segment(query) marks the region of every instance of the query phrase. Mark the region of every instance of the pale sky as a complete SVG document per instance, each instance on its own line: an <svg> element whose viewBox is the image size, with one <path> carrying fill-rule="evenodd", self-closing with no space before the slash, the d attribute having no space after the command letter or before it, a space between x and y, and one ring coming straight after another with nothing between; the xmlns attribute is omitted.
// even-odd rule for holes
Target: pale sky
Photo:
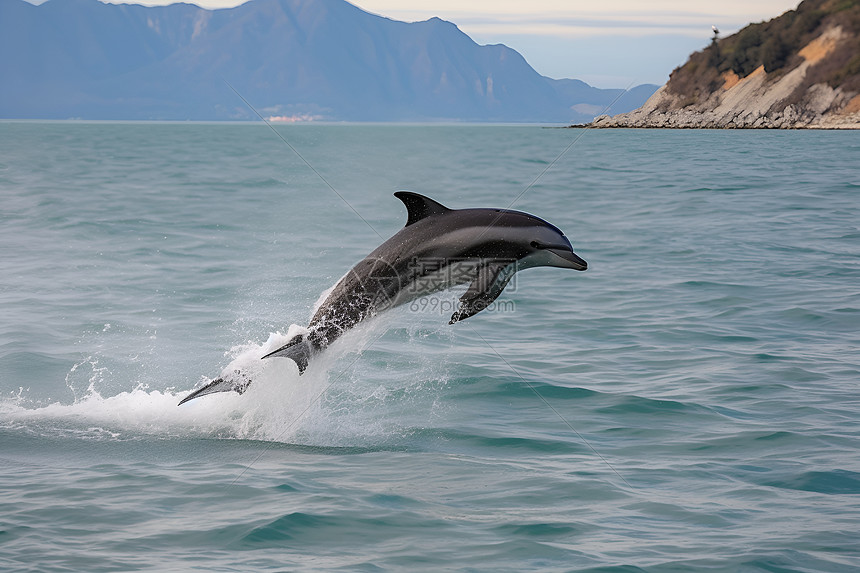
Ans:
<svg viewBox="0 0 860 573"><path fill-rule="evenodd" d="M684 63L690 53L706 46L711 39L711 25L716 25L723 35L733 33L748 23L770 19L796 7L800 0L601 0L397 0L356 0L352 3L367 11L397 20L418 21L436 16L454 23L479 44L504 44L520 52L539 73L554 78L576 78L598 87L624 87L646 83L663 84L674 68ZM195 0L195 4L205 8L231 7L243 3L238 0ZM170 4L172 0L142 0L136 3L149 5Z"/></svg>

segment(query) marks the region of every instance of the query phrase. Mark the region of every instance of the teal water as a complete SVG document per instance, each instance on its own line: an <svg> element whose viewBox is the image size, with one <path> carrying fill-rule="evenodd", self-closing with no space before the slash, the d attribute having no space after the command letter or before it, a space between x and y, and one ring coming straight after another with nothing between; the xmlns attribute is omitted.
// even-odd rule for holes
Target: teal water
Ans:
<svg viewBox="0 0 860 573"><path fill-rule="evenodd" d="M860 141L854 132L588 131L493 126L295 126L278 128L336 193L264 125L0 123L0 568L4 571L142 571L435 570L506 571L856 571L860 566ZM428 195L451 207L509 206L537 214L564 230L591 267L584 273L545 268L523 271L501 298L506 303L451 327L447 324L456 292L391 312L343 337L305 377L275 361L246 394L210 396L176 407L188 390L308 318L321 293L405 222L405 209L391 194L402 188Z"/></svg>

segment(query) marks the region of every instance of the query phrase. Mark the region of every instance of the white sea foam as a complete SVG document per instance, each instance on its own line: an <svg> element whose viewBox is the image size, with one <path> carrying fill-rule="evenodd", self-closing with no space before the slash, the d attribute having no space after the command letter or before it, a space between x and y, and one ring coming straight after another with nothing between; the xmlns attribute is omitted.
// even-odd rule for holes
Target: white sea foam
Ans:
<svg viewBox="0 0 860 573"><path fill-rule="evenodd" d="M257 440L322 445L353 445L364 442L363 437L375 437L399 431L378 409L391 400L390 391L396 389L421 390L422 382L407 378L381 381L363 374L368 369L356 365L354 353L366 347L388 328L390 321L376 319L360 325L345 335L312 361L304 375L300 376L294 361L286 359L259 359L307 329L293 324L286 333L275 332L262 344L248 343L234 347L227 353L232 359L222 371L222 377L239 369L253 381L243 395L227 392L207 395L177 406L190 390L157 390L140 384L130 390L107 396L98 388L104 386L116 387L115 381L100 378L112 375L96 362L87 391L70 403L57 402L38 406L30 404L25 390L0 401L0 415L7 424L26 426L39 433L80 433L102 439L116 439L198 437ZM76 370L87 361L71 367ZM329 390L333 398L325 399Z"/></svg>
<svg viewBox="0 0 860 573"><path fill-rule="evenodd" d="M293 324L287 333L273 332L263 345L251 343L235 347L229 353L234 359L222 370L225 375L240 369L254 381L243 395L231 392L208 395L176 407L188 391L153 390L142 385L112 396L101 395L94 380L85 394L69 405L58 402L36 407L27 404L25 391L0 401L0 415L10 423L34 423L38 425L57 427L68 423L76 427L108 429L105 435L112 437L126 437L143 434L167 437L196 436L283 441L290 441L301 428L301 419L310 414L327 382L327 367L333 362L329 359L317 361L301 378L292 360L260 360L261 356L279 347L304 328Z"/></svg>

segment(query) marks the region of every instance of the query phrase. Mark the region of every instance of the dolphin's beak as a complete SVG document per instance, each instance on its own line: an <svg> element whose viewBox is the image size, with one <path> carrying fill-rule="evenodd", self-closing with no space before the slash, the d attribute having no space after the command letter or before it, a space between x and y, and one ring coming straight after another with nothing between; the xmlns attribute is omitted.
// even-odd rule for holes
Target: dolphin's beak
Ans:
<svg viewBox="0 0 860 573"><path fill-rule="evenodd" d="M571 250L559 248L548 248L546 250L552 253L557 257L563 260L557 262L554 266L581 271L585 271L588 266L586 261L578 256Z"/></svg>

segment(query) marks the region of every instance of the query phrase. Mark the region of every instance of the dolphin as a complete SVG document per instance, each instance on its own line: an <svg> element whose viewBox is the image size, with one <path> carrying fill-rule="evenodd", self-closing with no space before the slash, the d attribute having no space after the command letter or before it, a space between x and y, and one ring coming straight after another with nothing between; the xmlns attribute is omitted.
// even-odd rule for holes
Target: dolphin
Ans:
<svg viewBox="0 0 860 573"><path fill-rule="evenodd" d="M570 242L561 230L541 218L519 211L489 208L451 209L425 196L413 192L399 191L393 194L404 203L408 214L406 225L367 256L340 279L313 315L306 332L295 336L282 346L261 358L284 357L293 359L302 375L313 356L321 352L346 331L363 321L384 311L433 293L464 284L469 284L448 324L453 324L473 316L489 306L502 292L516 272L533 267L546 266L585 271L587 262L574 253ZM215 392L232 391L243 393L251 382L241 371L235 371L232 375L216 379L185 397L180 404L197 397Z"/></svg>

